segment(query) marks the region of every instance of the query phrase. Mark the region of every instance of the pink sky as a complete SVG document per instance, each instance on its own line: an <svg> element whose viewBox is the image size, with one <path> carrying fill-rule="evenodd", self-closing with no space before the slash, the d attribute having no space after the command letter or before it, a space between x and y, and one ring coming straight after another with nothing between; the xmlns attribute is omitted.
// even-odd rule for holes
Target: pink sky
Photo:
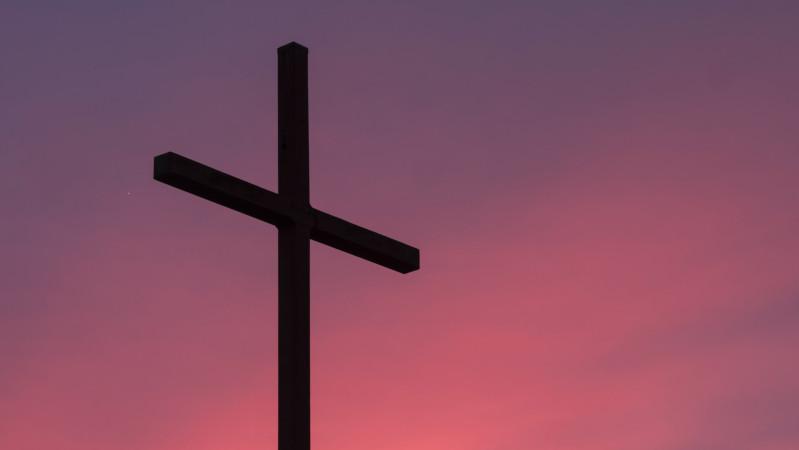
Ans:
<svg viewBox="0 0 799 450"><path fill-rule="evenodd" d="M794 450L799 448L799 162L798 5L795 1L591 2L251 2L247 1L29 2L10 0L0 6L0 450L248 450L276 448L277 232L270 226L152 180L152 157L171 150L272 190L276 190L276 47L294 40L310 48L311 196L314 207L421 248L421 270L404 276L317 244L312 245L312 447L343 450Z"/></svg>

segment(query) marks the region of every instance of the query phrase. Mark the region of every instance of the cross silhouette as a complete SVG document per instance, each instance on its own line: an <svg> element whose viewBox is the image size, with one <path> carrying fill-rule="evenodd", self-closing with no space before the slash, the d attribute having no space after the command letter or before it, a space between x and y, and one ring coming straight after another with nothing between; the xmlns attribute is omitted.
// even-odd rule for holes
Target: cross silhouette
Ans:
<svg viewBox="0 0 799 450"><path fill-rule="evenodd" d="M405 244L313 208L309 202L309 158L307 48L293 42L278 48L278 194L267 190L171 152L156 156L154 162L154 179L274 225L278 227L278 450L310 450L310 243L311 239L399 272L406 273L419 269L419 250Z"/></svg>

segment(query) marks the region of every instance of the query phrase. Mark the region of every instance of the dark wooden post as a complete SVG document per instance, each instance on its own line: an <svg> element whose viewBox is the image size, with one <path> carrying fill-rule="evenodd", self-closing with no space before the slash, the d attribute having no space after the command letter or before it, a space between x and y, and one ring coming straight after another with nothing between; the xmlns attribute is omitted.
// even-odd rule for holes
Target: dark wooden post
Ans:
<svg viewBox="0 0 799 450"><path fill-rule="evenodd" d="M279 287L278 312L279 317L278 344L278 450L310 450L310 241L311 225L295 220L278 230ZM309 152L307 48L295 43L290 43L278 49L278 153L279 164L278 194L289 202L292 209L309 211Z"/></svg>

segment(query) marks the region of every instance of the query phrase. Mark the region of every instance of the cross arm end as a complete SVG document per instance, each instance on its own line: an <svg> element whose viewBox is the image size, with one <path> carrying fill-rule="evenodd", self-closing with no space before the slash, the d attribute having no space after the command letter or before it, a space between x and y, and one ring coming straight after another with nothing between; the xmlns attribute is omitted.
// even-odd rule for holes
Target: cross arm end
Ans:
<svg viewBox="0 0 799 450"><path fill-rule="evenodd" d="M404 274L414 271L419 269L420 253L418 249L398 241L318 210L313 209L315 224L311 232L311 238L316 241Z"/></svg>
<svg viewBox="0 0 799 450"><path fill-rule="evenodd" d="M291 214L288 208L275 193L202 164L172 152L168 152L155 157L154 162L154 179L200 197L277 226L287 222L291 220Z"/></svg>

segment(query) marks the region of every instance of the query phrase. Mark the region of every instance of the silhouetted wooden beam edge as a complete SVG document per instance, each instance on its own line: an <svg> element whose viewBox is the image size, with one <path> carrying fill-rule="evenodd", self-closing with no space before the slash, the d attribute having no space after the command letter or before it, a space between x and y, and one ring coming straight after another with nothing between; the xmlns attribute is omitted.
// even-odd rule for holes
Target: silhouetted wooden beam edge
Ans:
<svg viewBox="0 0 799 450"><path fill-rule="evenodd" d="M414 271L419 269L419 250L403 243L318 210L314 209L315 223L311 230L311 238L316 241L329 246L404 274Z"/></svg>
<svg viewBox="0 0 799 450"><path fill-rule="evenodd" d="M187 192L250 216L277 226L291 222L293 218L289 206L275 193L202 164L172 152L168 152L154 158L154 179Z"/></svg>
<svg viewBox="0 0 799 450"><path fill-rule="evenodd" d="M403 243L313 208L307 213L292 208L277 194L253 184L229 175L172 152L155 157L154 166L154 179L187 192L250 216L278 226L289 224L295 221L311 225L311 239L321 243L404 274L419 269L419 250Z"/></svg>

